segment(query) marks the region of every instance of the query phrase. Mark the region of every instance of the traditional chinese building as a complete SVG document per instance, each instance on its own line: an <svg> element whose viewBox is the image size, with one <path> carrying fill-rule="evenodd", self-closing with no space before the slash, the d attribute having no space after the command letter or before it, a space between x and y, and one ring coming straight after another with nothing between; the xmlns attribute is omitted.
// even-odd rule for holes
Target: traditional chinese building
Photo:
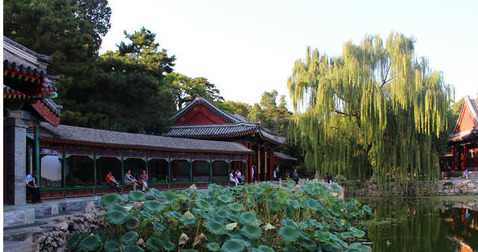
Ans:
<svg viewBox="0 0 478 252"><path fill-rule="evenodd" d="M52 99L57 96L56 91L55 77L47 74L47 68L51 61L51 57L37 53L5 37L3 41L4 76L3 80L4 126L4 203L11 204L25 204L26 187L24 182L25 176L29 171L26 162L28 156L27 145L27 129L32 128L32 150L37 158L39 149L38 140L38 126L41 121L45 121L55 126L59 124L61 106L57 105ZM38 165L38 158L30 162L35 170Z"/></svg>
<svg viewBox="0 0 478 252"><path fill-rule="evenodd" d="M193 184L199 188L204 188L210 183L229 185L229 175L231 167L245 166L253 152L241 144L232 142L176 138L152 135L128 133L62 125L55 127L46 123L40 123L40 152L41 163L39 170L42 195L43 199L54 198L100 195L114 192L113 188L107 187L105 179L106 175L110 170L114 177L123 184L124 175L129 169L136 178L145 169L149 177L148 188L156 188L161 190L187 188Z"/></svg>
<svg viewBox="0 0 478 252"><path fill-rule="evenodd" d="M248 182L252 181L252 174L251 169L254 164L257 168L256 173L256 178L260 181L272 180L272 171L278 164L289 165L296 163L297 159L281 153L274 152L275 147L285 144L286 138L262 127L258 123L254 123L250 121L238 114L231 114L222 110L206 99L199 97L194 100L172 117L172 126L169 132L164 136L198 139L223 140L228 141L237 142L254 151L252 157L245 166L233 167L240 169L242 174L245 174Z"/></svg>
<svg viewBox="0 0 478 252"><path fill-rule="evenodd" d="M447 161L452 170L459 171L467 169L472 170L477 170L478 164L478 104L476 99L474 100L466 97L455 127L452 134L449 138L448 141L451 151L448 157Z"/></svg>

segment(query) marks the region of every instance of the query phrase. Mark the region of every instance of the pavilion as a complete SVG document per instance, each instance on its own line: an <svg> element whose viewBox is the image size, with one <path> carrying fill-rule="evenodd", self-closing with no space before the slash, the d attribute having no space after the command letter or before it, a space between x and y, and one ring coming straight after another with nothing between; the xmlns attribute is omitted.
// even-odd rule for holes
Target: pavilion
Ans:
<svg viewBox="0 0 478 252"><path fill-rule="evenodd" d="M215 104L199 96L172 117L172 125L170 131L165 136L186 138L218 140L237 142L254 151L252 158L248 160L246 166L234 167L240 169L242 174L246 174L247 182L252 182L252 176L251 167L257 166L256 177L258 181L265 181L272 180L272 170L279 165L287 167L297 164L297 159L293 157L274 151L275 148L286 143L286 138L279 135L263 127L258 123L251 122L239 114L230 114L218 108Z"/></svg>
<svg viewBox="0 0 478 252"><path fill-rule="evenodd" d="M469 97L465 97L464 103L454 129L448 140L448 144L450 147L450 153L441 160L448 163L452 170L457 171L461 171L466 169L473 170L478 170L478 103L476 99L470 99Z"/></svg>

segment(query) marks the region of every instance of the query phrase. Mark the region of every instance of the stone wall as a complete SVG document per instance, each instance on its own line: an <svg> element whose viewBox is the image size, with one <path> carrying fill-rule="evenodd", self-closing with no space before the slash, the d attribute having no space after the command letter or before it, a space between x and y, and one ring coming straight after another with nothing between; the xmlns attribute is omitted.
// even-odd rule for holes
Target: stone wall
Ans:
<svg viewBox="0 0 478 252"><path fill-rule="evenodd" d="M96 232L106 228L106 224L104 220L104 211L97 211L93 202L87 202L85 209L85 213L78 213L78 214L60 217L41 227L45 231L34 236L34 241L38 243L41 251L55 252L66 251L65 246L68 239L73 233L85 233Z"/></svg>
<svg viewBox="0 0 478 252"><path fill-rule="evenodd" d="M340 183L345 189L345 195L350 197L365 196L443 196L466 195L478 195L478 179L453 179L451 180L440 180L435 184L436 188L431 187L425 182L421 183L419 188L417 185L413 185L411 189L407 190L399 185L397 185L393 182L390 183L386 191L380 191L376 183L372 181L367 181L363 183L358 183L344 182Z"/></svg>

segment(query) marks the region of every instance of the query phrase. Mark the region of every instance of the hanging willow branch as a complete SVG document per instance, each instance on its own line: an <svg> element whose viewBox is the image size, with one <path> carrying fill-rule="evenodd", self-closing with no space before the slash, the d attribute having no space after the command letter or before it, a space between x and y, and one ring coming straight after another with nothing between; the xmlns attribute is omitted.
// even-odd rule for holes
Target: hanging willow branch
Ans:
<svg viewBox="0 0 478 252"><path fill-rule="evenodd" d="M399 34L391 33L385 45L379 36L366 36L361 45L355 45L350 42L346 43L341 57L329 57L319 54L318 50L307 49L306 58L295 62L292 74L288 81L288 86L296 115L294 123L290 127L290 138L303 147L305 160L304 165L321 173L329 172L355 179L369 179L372 175L382 189L393 179L405 188L409 188L410 184L419 180L435 181L438 174L438 154L435 142L446 129L447 125L446 115L451 101L452 87L445 84L441 73L429 71L426 59L416 59L414 53L414 40Z"/></svg>

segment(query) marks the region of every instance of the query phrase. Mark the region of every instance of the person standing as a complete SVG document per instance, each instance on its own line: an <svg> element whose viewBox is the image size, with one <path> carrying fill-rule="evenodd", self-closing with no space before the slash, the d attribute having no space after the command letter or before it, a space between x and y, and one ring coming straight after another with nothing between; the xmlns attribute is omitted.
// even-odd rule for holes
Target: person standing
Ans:
<svg viewBox="0 0 478 252"><path fill-rule="evenodd" d="M333 179L331 174L329 173L327 173L326 176L327 181L329 184L334 181L333 180Z"/></svg>
<svg viewBox="0 0 478 252"><path fill-rule="evenodd" d="M35 178L37 175L36 171L31 172L33 173L27 175L25 179L25 181L27 188L27 192L28 190L31 194L32 196L32 203L42 203L41 197L40 190L38 185L36 185L36 180Z"/></svg>
<svg viewBox="0 0 478 252"><path fill-rule="evenodd" d="M143 168L142 173L139 177L140 184L142 185L142 189L140 189L144 192L147 192L148 188L148 183L147 185L148 179L149 179L148 174L147 175L145 168L144 170Z"/></svg>
<svg viewBox="0 0 478 252"><path fill-rule="evenodd" d="M111 171L109 171L106 176L106 181L107 185L113 188L115 188L118 194L121 194L121 189L119 184L113 176Z"/></svg>
<svg viewBox="0 0 478 252"><path fill-rule="evenodd" d="M255 179L255 171L256 167L257 166L253 165L251 170L251 174L252 180L253 182L257 181Z"/></svg>
<svg viewBox="0 0 478 252"><path fill-rule="evenodd" d="M296 183L297 185L299 181L299 176L297 172L297 169L294 169L292 175L292 181L293 179Z"/></svg>
<svg viewBox="0 0 478 252"><path fill-rule="evenodd" d="M127 186L132 186L134 191L135 191L138 185L137 182L138 182L131 173L131 171L132 170L128 169L126 174L125 175L124 179L126 187Z"/></svg>

